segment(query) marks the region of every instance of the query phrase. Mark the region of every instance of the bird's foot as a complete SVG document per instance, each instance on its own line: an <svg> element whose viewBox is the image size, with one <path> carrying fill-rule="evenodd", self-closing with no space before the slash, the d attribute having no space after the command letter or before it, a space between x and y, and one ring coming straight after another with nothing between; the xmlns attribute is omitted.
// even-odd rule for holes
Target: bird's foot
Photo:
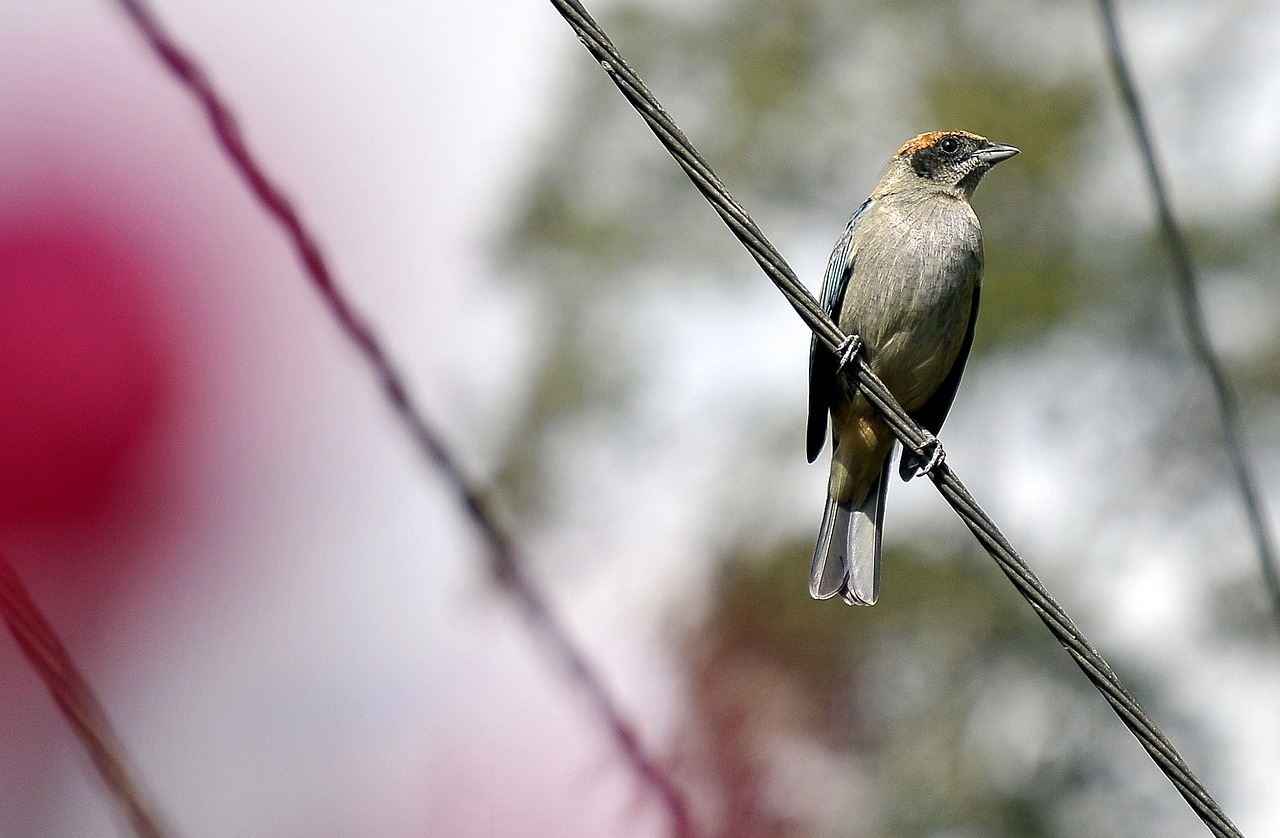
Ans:
<svg viewBox="0 0 1280 838"><path fill-rule="evenodd" d="M928 431L923 431L926 440L919 448L915 449L915 454L922 459L926 458L924 464L920 466L912 477L930 474L945 461L946 453L938 438Z"/></svg>
<svg viewBox="0 0 1280 838"><path fill-rule="evenodd" d="M862 348L862 342L860 337L856 333L846 337L837 350L839 361L836 370L837 376L850 364L856 359Z"/></svg>

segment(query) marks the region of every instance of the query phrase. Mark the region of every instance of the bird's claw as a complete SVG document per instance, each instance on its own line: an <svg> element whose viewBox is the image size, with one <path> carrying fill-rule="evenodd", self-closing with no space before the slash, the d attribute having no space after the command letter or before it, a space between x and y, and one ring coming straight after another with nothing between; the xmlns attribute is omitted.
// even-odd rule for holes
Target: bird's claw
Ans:
<svg viewBox="0 0 1280 838"><path fill-rule="evenodd" d="M850 364L855 360L862 348L862 342L860 337L856 334L851 334L845 338L837 350L837 354L839 359L835 374L839 375Z"/></svg>
<svg viewBox="0 0 1280 838"><path fill-rule="evenodd" d="M919 457L924 457L928 451L927 460L917 470L913 477L930 474L945 461L946 453L938 438L928 431L924 431L925 441L915 452Z"/></svg>

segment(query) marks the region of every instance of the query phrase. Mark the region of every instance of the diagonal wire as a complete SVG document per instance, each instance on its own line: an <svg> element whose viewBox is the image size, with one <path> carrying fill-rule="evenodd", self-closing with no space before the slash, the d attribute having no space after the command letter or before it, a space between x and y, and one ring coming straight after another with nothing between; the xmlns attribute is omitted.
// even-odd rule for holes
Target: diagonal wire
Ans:
<svg viewBox="0 0 1280 838"><path fill-rule="evenodd" d="M1116 83L1133 128L1157 212L1158 220L1172 262L1176 293L1180 306L1184 329L1193 354L1209 378L1218 408L1226 448L1241 496L1275 617L1280 622L1280 566L1273 537L1263 512L1261 494L1246 455L1240 414L1236 399L1210 341L1199 296L1196 274L1187 242L1175 218L1154 149L1154 145L1125 54L1112 0L1099 0L1102 21Z"/></svg>
<svg viewBox="0 0 1280 838"><path fill-rule="evenodd" d="M144 793L135 772L98 699L5 555L0 552L0 612L23 653L52 696L60 711L87 752L105 786L127 818L138 838L162 838L166 834L158 814Z"/></svg>
<svg viewBox="0 0 1280 838"><path fill-rule="evenodd" d="M524 558L479 491L474 488L437 430L428 421L426 413L410 396L404 377L373 332L341 291L317 240L283 191L267 175L247 146L232 111L188 53L175 42L142 0L115 0L167 69L204 109L217 142L253 195L283 229L298 254L307 276L328 307L344 335L353 342L381 386L383 394L424 458L443 474L488 546L491 572L518 605L530 631L555 658L571 684L581 692L641 786L653 793L665 810L677 838L690 838L695 834L685 797L663 766L644 749L633 724L525 570Z"/></svg>
<svg viewBox="0 0 1280 838"><path fill-rule="evenodd" d="M935 485L1056 638L1199 817L1215 836L1240 838L1240 834L1174 748L1098 652L1074 624L969 493L945 461L929 474ZM832 351L839 351L846 338L710 168L578 0L550 0L588 50L674 158L811 329ZM905 446L923 454L929 440L859 356L846 369Z"/></svg>

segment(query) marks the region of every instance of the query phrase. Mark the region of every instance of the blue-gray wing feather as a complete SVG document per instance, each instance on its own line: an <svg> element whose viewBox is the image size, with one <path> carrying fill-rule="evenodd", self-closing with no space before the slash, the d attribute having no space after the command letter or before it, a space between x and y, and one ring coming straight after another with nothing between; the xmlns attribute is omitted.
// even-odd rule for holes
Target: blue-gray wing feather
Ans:
<svg viewBox="0 0 1280 838"><path fill-rule="evenodd" d="M838 360L833 352L815 336L811 340L809 372L809 405L807 435L807 455L809 463L815 461L825 442L828 414L836 387L836 371ZM854 266L854 243L858 224L872 202L869 197L853 214L829 258L821 292L820 302L825 311L838 323L843 301Z"/></svg>

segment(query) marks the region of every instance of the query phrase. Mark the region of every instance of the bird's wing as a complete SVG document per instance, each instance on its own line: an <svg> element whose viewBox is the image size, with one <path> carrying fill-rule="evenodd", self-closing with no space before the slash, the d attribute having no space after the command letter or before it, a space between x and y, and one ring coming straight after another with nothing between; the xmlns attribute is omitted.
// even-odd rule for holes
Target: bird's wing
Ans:
<svg viewBox="0 0 1280 838"><path fill-rule="evenodd" d="M811 340L809 372L809 405L807 435L807 455L809 463L815 461L825 442L828 413L836 384L835 377L838 359L815 335ZM869 197L854 213L830 256L821 292L821 306L838 322L843 300L853 268L855 234L860 221L872 201Z"/></svg>
<svg viewBox="0 0 1280 838"><path fill-rule="evenodd" d="M980 279L974 287L967 329L955 361L943 382L923 406L909 414L923 428L934 434L939 432L955 397L972 346L979 307L981 284ZM900 473L904 480L909 479L924 464L920 457L911 451L904 450L900 464Z"/></svg>

